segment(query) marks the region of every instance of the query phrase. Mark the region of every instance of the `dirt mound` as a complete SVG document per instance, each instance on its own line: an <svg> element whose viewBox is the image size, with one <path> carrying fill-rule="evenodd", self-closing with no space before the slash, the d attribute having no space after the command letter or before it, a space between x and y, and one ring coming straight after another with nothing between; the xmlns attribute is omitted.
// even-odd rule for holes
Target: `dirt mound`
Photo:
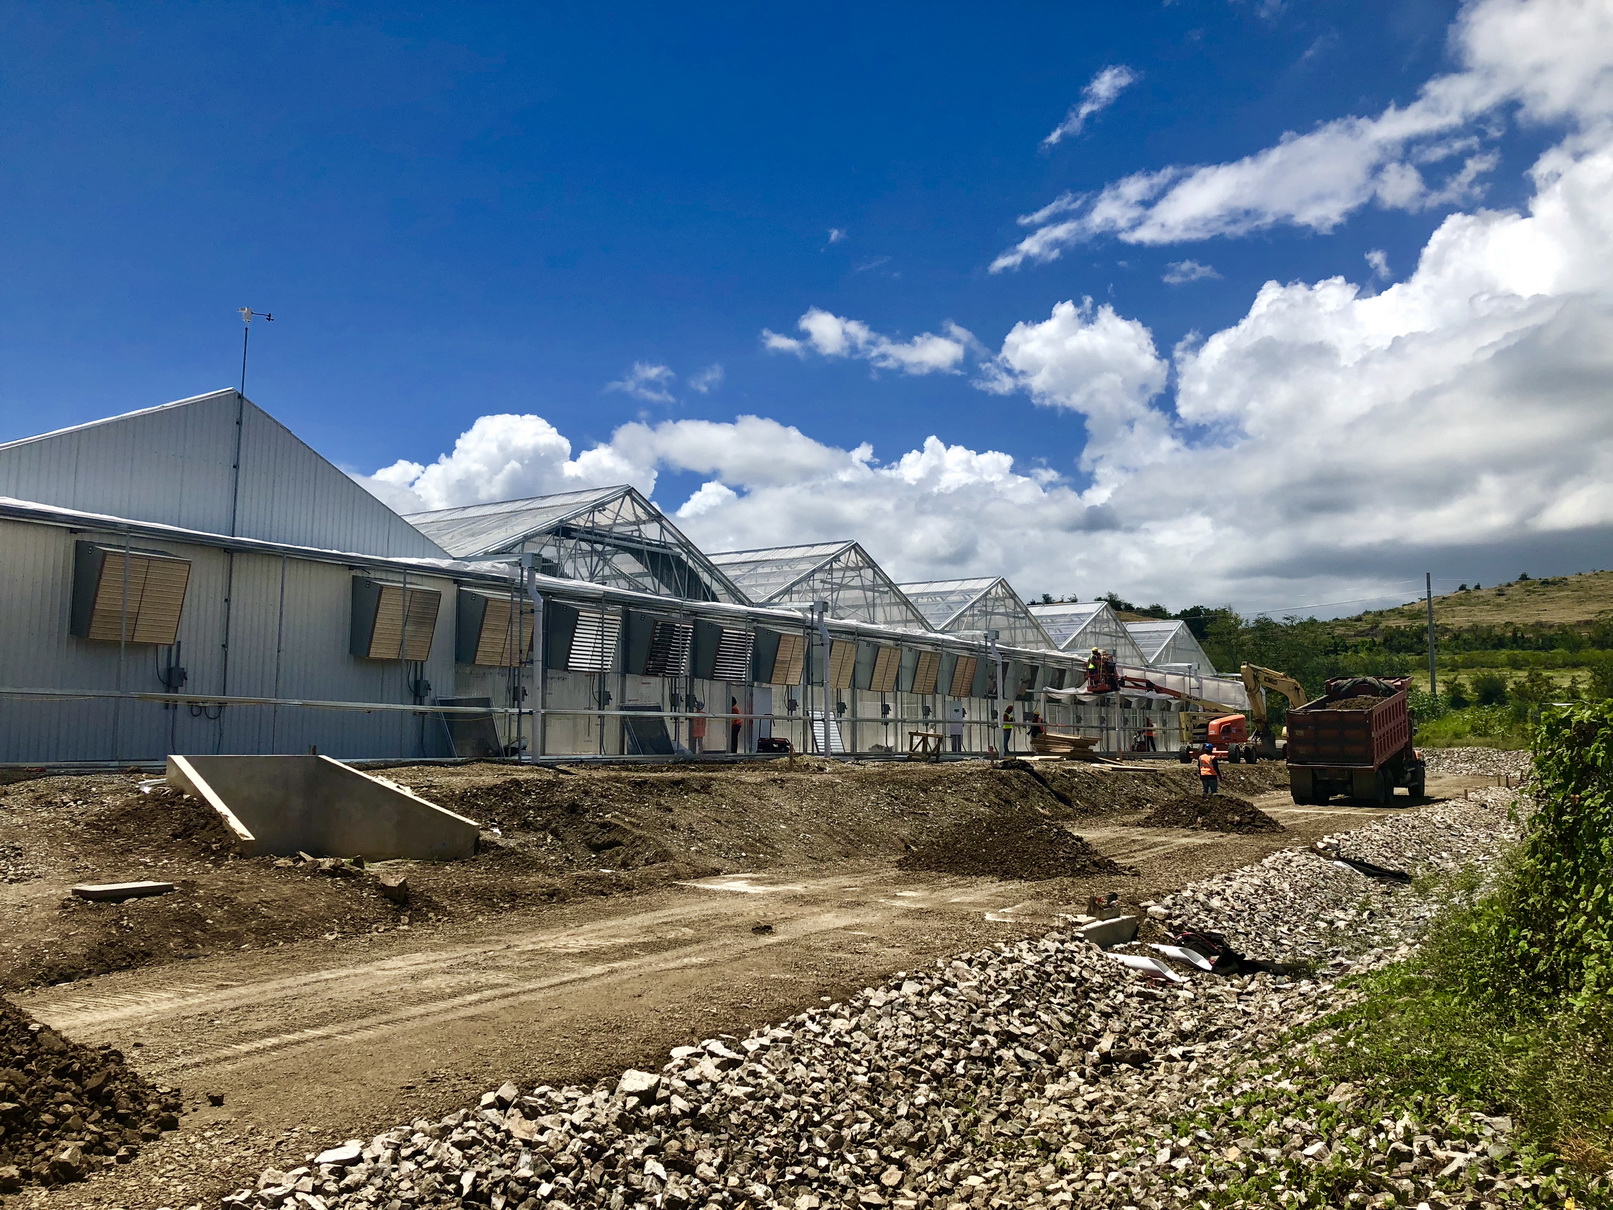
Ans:
<svg viewBox="0 0 1613 1210"><path fill-rule="evenodd" d="M0 1193L13 1192L25 1183L57 1184L80 1180L103 1167L132 1159L142 1145L179 1126L180 1099L177 1090L156 1088L128 1067L116 1049L82 1047L30 1018L6 1000L0 999L0 1156Z"/></svg>
<svg viewBox="0 0 1613 1210"><path fill-rule="evenodd" d="M1326 701L1322 708L1332 710L1357 711L1368 711L1385 699L1380 697L1367 695L1361 695Z"/></svg>
<svg viewBox="0 0 1613 1210"><path fill-rule="evenodd" d="M1230 795L1186 795L1161 805L1139 822L1138 827L1185 828L1244 834L1285 831L1284 826L1245 799Z"/></svg>
<svg viewBox="0 0 1613 1210"><path fill-rule="evenodd" d="M1019 812L964 821L943 829L920 841L898 864L902 869L1029 880L1133 873L1057 823L1033 812Z"/></svg>

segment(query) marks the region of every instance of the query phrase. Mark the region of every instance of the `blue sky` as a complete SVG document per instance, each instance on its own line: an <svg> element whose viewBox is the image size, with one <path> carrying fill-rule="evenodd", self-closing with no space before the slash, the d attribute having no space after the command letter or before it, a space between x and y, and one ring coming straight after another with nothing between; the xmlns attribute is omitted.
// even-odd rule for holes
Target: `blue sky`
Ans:
<svg viewBox="0 0 1613 1210"><path fill-rule="evenodd" d="M366 472L404 458L428 464L483 414L539 414L583 451L627 423L765 416L835 449L870 443L878 461L940 442L1012 455L1017 473L1048 467L1076 492L1091 489L1081 409L1037 405L1033 391L983 392L974 373L906 373L856 360L768 351L763 330L792 335L808 307L857 320L896 342L958 323L990 358L1015 324L1043 321L1058 301L1088 298L1147 328L1161 359L1190 331L1206 335L1239 323L1264 281L1313 283L1338 274L1370 291L1412 272L1422 247L1454 210L1524 206L1534 189L1524 170L1563 134L1562 123L1476 119L1493 162L1478 193L1412 209L1363 205L1329 231L1283 223L1229 238L1151 244L1090 237L1051 262L989 271L1027 229L1015 221L1066 191L1086 192L1160 166L1231 162L1334 119L1411 103L1430 78L1453 69L1454 4L1184 0L1164 5L841 5L803 10L705 4L694 15L661 6L467 4L420 12L373 4L9 4L0 18L0 436L6 439L232 384L238 371L241 304L275 313L274 325L256 329L248 393L335 461ZM1097 72L1118 64L1136 77L1076 135L1042 146ZM672 458L657 468L656 498L674 509L712 475ZM636 363L666 367L665 401L610 388ZM1356 581L1266 571L1246 583L1251 606L1287 575L1298 593ZM914 574L981 569L991 551L927 560L905 551ZM1167 285L1167 265L1191 259L1217 276ZM687 380L714 365L722 380L702 393ZM1175 424L1174 383L1152 405ZM1391 277L1376 278L1363 257L1382 251ZM1134 592L1171 588L1127 571Z"/></svg>

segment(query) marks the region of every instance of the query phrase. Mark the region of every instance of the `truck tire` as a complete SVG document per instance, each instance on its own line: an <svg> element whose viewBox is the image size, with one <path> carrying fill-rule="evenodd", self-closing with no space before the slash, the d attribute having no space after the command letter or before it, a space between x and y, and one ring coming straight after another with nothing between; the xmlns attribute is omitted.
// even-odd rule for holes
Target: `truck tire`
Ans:
<svg viewBox="0 0 1613 1210"><path fill-rule="evenodd" d="M1413 800L1420 801L1426 799L1426 771L1419 770L1408 784L1408 794Z"/></svg>
<svg viewBox="0 0 1613 1210"><path fill-rule="evenodd" d="M1387 766L1379 768L1376 777L1376 792L1374 800L1375 805L1382 807L1390 806L1393 801L1394 783L1389 770Z"/></svg>
<svg viewBox="0 0 1613 1210"><path fill-rule="evenodd" d="M1258 759L1258 752L1253 744L1243 745L1242 756L1244 763L1254 765Z"/></svg>

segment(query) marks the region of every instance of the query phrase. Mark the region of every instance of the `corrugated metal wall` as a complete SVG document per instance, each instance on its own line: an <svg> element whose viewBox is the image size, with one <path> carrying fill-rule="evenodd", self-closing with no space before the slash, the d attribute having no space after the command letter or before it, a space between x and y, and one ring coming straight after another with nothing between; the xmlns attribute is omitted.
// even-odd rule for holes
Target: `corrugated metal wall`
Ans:
<svg viewBox="0 0 1613 1210"><path fill-rule="evenodd" d="M188 558L193 568L179 630L178 658L188 672L187 692L359 702L409 703L412 666L400 661L370 661L349 654L352 570L339 565L142 539L131 544ZM169 753L301 752L313 744L328 755L352 757L447 755L441 722L404 713L238 705L206 708L127 701L52 702L0 699L0 762L159 760ZM69 632L75 542L84 536L59 527L0 520L0 620L0 678L8 688L81 689L163 692L158 670L170 649L82 640ZM433 684L432 698L454 694L454 583L443 577L410 577L410 583L443 593L431 654L421 673ZM229 659L225 659L226 599L230 594ZM102 543L119 544L118 538L97 533Z"/></svg>
<svg viewBox="0 0 1613 1210"><path fill-rule="evenodd" d="M73 509L200 530L325 549L394 557L443 557L441 549L250 401L238 409L238 393L227 391L0 447L0 495ZM237 411L243 419L239 502L233 494Z"/></svg>

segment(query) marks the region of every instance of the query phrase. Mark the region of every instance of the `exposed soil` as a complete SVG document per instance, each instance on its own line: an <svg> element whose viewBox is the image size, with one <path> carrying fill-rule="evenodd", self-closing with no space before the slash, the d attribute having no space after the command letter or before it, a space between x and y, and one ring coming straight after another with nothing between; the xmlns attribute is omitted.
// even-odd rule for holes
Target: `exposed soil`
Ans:
<svg viewBox="0 0 1613 1210"><path fill-rule="evenodd" d="M1231 795L1185 795L1161 805L1138 822L1138 826L1161 828L1183 828L1242 834L1285 831L1284 826L1246 799Z"/></svg>
<svg viewBox="0 0 1613 1210"><path fill-rule="evenodd" d="M720 830L726 845L786 853L819 845L820 858L709 858L726 872L693 880L645 881L665 863L609 876L581 869L544 876L570 899L504 912L446 900L443 919L363 934L322 933L269 950L235 950L28 992L17 1002L70 1036L127 1049L152 1079L181 1081L189 1091L183 1130L154 1144L138 1161L94 1175L88 1183L26 1194L29 1210L141 1210L211 1203L269 1166L290 1170L343 1139L462 1108L507 1079L526 1085L586 1082L664 1063L668 1048L723 1033L738 1034L939 958L1042 932L1096 895L1118 892L1130 913L1190 882L1379 818L1382 811L1351 806L1295 807L1281 791L1282 766L1228 768L1224 785L1255 800L1291 831L1243 835L1137 828L1134 821L1160 801L1198 788L1193 771L1175 765L1145 773L1062 768L1053 762L1029 762L1052 783L1092 792L1068 807L1023 769L994 774L982 764L917 768L874 764L794 775L800 794L815 793L794 838L776 826L788 807L770 808L721 770L580 770L575 777L593 794L596 779L628 778L647 796L620 821L684 845ZM933 808L952 795L960 820L1020 809L1071 820L1097 851L1138 872L1028 882L898 870L903 840L942 826ZM677 830L643 827L664 811L646 783L690 777L712 778L713 792L673 804ZM388 769L387 776L485 785L512 777L509 767ZM609 878L638 893L602 896L574 890L579 880ZM1430 795L1460 794L1485 779L1435 777ZM872 856L833 855L857 836L869 836ZM779 764L741 770L740 780L788 776ZM309 887L358 882L285 870ZM1015 793L984 805L979 797L1006 781ZM414 864L405 868L412 885L437 870ZM523 776L559 781L564 774L521 771ZM469 878L482 859L452 867Z"/></svg>
<svg viewBox="0 0 1613 1210"><path fill-rule="evenodd" d="M953 824L924 839L898 862L901 869L1031 880L1106 874L1134 874L1058 823L1034 813L1023 811Z"/></svg>
<svg viewBox="0 0 1613 1210"><path fill-rule="evenodd" d="M1327 701L1321 708L1331 710L1358 711L1366 711L1381 703L1385 699L1375 696L1363 695Z"/></svg>
<svg viewBox="0 0 1613 1210"><path fill-rule="evenodd" d="M13 1192L26 1183L59 1184L80 1180L103 1167L130 1162L144 1144L177 1127L181 1103L177 1090L156 1088L126 1065L122 1053L107 1046L96 1048L75 1044L0 997L0 1119L0 1193Z"/></svg>
<svg viewBox="0 0 1613 1210"><path fill-rule="evenodd" d="M389 767L382 775L484 825L480 853L457 863L375 862L362 877L334 877L323 867L236 856L224 827L201 802L162 787L140 794L137 775L51 776L0 787L0 987L23 988L222 953L278 948L298 941L352 939L627 893L726 871L808 867L873 856L895 860L920 838L954 822L1033 809L1051 818L1089 819L1150 808L1195 786L1192 770L1169 762L1145 772L1127 772L1056 761L930 764L833 762L803 758L748 766L632 766L523 769L495 763ZM81 901L69 895L73 883L157 879L177 883L176 893L118 904ZM1283 784L1281 765L1229 768L1224 785L1254 793ZM382 893L381 878L407 877L409 896L395 903Z"/></svg>

